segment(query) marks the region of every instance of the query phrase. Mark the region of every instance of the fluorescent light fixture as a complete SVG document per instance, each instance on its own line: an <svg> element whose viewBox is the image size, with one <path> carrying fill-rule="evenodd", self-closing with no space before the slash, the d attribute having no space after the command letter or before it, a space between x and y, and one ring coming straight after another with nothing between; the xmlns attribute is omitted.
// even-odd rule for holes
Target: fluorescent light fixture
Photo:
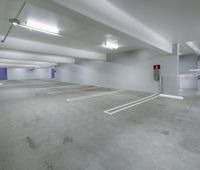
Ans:
<svg viewBox="0 0 200 170"><path fill-rule="evenodd" d="M44 24L45 23L40 23L36 21L32 20L28 20L26 24L26 26L30 27L34 29L34 28L37 29L45 31L50 32L57 34L59 33L59 32L58 28L48 25Z"/></svg>
<svg viewBox="0 0 200 170"><path fill-rule="evenodd" d="M17 26L15 25L20 25L20 21L16 18L11 18L13 19L9 19L9 22L14 25Z"/></svg>
<svg viewBox="0 0 200 170"><path fill-rule="evenodd" d="M102 45L102 47L107 48L112 50L120 48L119 47L119 46L117 42L113 42L107 41Z"/></svg>
<svg viewBox="0 0 200 170"><path fill-rule="evenodd" d="M42 23L32 20L28 20L25 25L19 25L19 26L30 29L31 30L32 30L44 33L53 35L57 36L61 36L59 34L59 29L57 27L49 25Z"/></svg>
<svg viewBox="0 0 200 170"><path fill-rule="evenodd" d="M15 22L11 23L16 26L17 25L19 25Z"/></svg>

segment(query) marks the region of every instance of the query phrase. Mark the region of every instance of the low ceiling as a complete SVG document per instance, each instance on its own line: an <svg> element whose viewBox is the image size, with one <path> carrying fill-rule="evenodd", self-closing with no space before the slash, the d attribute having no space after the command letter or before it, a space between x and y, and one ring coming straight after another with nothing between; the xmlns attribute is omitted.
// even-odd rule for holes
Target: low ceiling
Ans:
<svg viewBox="0 0 200 170"><path fill-rule="evenodd" d="M181 42L183 43L187 41L196 40L200 40L200 32L199 34L200 26L199 18L200 14L199 6L200 7L200 0L122 0L107 0L117 7L138 20L154 31L161 35L169 41L176 43Z"/></svg>
<svg viewBox="0 0 200 170"><path fill-rule="evenodd" d="M199 20L200 12L199 8L200 4L200 0L166 0L122 0L124 1L118 0L107 0L121 10L126 11L127 14L135 18L145 25L149 28L153 30L166 39L171 42L180 44L180 54L184 55L189 54L195 54L200 55L200 53L197 53L196 51L186 44L186 42L191 41L195 42L200 39L200 34L199 32L200 28L200 24ZM197 45L199 49L200 49L200 46Z"/></svg>
<svg viewBox="0 0 200 170"><path fill-rule="evenodd" d="M26 22L30 18L47 24L54 25L58 27L62 36L54 36L15 26L12 30L6 42L0 45L0 58L6 59L11 55L11 60L17 64L28 62L29 63L28 59L13 57L17 53L23 56L28 56L33 61L37 61L46 62L47 67L52 58L56 58L59 60L54 60L55 64L63 63L63 57L68 63L73 63L75 58L97 59L106 60L106 54L148 48L164 52L170 53L171 49L173 43L181 42L181 53L195 53L184 42L199 39L200 35L198 32L200 25L198 21L199 12L198 8L200 1L196 0L186 1L188 0L171 0L167 1L161 0L101 0L103 1L91 0L84 1L78 0L28 0L26 5L19 17L20 21ZM8 20L15 17L17 13L24 1L22 0L0 0L0 38L2 39L6 33L10 25ZM116 50L105 49L101 45L107 40L118 41L120 48ZM51 56L50 60L44 61L39 60L38 55L47 56ZM6 56L4 52L8 52ZM2 62L7 60L0 60Z"/></svg>
<svg viewBox="0 0 200 170"><path fill-rule="evenodd" d="M35 1L28 1L27 5L21 14L19 18L22 21L26 21L31 18L51 25L55 25L61 30L62 37L57 37L51 36L41 33L32 31L32 32L27 29L24 29L20 27L16 27L11 31L10 37L21 38L19 39L29 40L51 44L66 47L64 46L74 48L91 51L102 53L109 53L113 51L106 49L101 46L104 41L108 38L113 40L117 39L121 47L117 51L123 51L132 50L145 47L141 44L137 43L134 39L126 35L109 27L94 21L77 13L48 0L39 1ZM9 27L10 23L8 22L9 18L13 18L16 14L23 2L22 0L17 1L17 5L15 0L1 0L0 3L0 23L1 27L0 34L4 36Z"/></svg>

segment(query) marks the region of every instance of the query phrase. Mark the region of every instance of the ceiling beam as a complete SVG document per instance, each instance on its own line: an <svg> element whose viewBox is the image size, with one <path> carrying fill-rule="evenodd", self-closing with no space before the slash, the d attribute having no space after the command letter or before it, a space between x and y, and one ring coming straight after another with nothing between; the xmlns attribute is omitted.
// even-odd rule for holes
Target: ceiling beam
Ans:
<svg viewBox="0 0 200 170"><path fill-rule="evenodd" d="M0 63L16 64L20 64L33 65L43 66L48 67L52 67L58 65L58 63L51 63L47 62L35 61L23 60L9 59L4 59L0 58Z"/></svg>
<svg viewBox="0 0 200 170"><path fill-rule="evenodd" d="M43 68L47 68L47 66L41 66L29 64L23 64L13 63L15 64L9 63L0 63L0 68L5 68L3 67L10 68L25 68L36 69Z"/></svg>
<svg viewBox="0 0 200 170"><path fill-rule="evenodd" d="M101 53L94 52L85 50L83 50L72 48L61 46L54 45L40 42L27 40L17 38L9 37L5 43L1 44L0 43L0 48L14 49L22 51L30 51L34 52L39 53L49 54L56 57L57 56L62 56L62 58L65 58L69 60L74 62L74 58L92 59L99 60L106 60L106 55Z"/></svg>
<svg viewBox="0 0 200 170"><path fill-rule="evenodd" d="M38 62L58 63L75 63L75 59L61 56L51 55L38 53L34 52L30 52L17 50L4 49L0 48L0 59L9 59L20 60L24 60L33 62L37 61Z"/></svg>
<svg viewBox="0 0 200 170"><path fill-rule="evenodd" d="M160 35L155 32L137 20L115 6L110 2L106 0L86 0L88 1L79 0L73 1L75 0L52 0L52 1L78 12L79 13L97 21L101 23L111 27L134 38L143 43L151 48L154 48L162 52L168 53L171 54L173 53L173 44L165 39Z"/></svg>

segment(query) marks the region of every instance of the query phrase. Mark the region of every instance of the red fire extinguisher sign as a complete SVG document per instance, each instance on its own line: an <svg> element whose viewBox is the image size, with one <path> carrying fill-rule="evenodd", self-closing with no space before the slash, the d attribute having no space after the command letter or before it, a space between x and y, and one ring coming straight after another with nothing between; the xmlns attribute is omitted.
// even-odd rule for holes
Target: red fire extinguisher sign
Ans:
<svg viewBox="0 0 200 170"><path fill-rule="evenodd" d="M157 65L153 65L154 73L154 79L155 81L159 81L160 79L160 68L161 68L160 64L155 64Z"/></svg>
<svg viewBox="0 0 200 170"><path fill-rule="evenodd" d="M156 70L154 69L159 69L160 71L161 66L160 68L160 64L155 64L157 65L153 65L153 69Z"/></svg>

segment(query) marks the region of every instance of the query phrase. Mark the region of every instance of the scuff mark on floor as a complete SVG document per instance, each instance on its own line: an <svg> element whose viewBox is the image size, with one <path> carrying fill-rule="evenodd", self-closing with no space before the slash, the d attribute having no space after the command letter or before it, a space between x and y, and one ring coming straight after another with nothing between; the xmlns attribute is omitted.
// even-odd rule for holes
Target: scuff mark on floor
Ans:
<svg viewBox="0 0 200 170"><path fill-rule="evenodd" d="M69 143L73 143L73 139L71 137L67 136L63 139L63 144Z"/></svg>
<svg viewBox="0 0 200 170"><path fill-rule="evenodd" d="M34 141L29 137L26 137L27 142L30 148L34 149L38 149L37 148Z"/></svg>

